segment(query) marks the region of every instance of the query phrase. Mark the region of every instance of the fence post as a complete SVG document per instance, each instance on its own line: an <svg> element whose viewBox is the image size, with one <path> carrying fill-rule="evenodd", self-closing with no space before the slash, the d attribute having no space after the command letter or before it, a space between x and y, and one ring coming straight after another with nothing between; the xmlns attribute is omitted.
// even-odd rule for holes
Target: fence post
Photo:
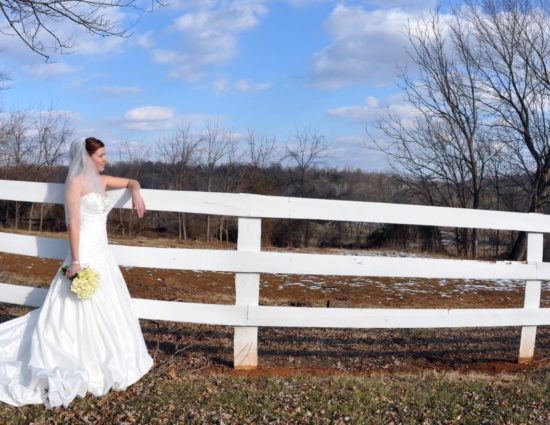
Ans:
<svg viewBox="0 0 550 425"><path fill-rule="evenodd" d="M258 363L257 354L258 327L235 327L234 332L234 369L255 369ZM259 303L259 293L260 273L236 273L235 279L236 301L236 305L257 306ZM261 218L249 218L239 217L238 222L238 236L237 251L260 251L261 247Z"/></svg>
<svg viewBox="0 0 550 425"><path fill-rule="evenodd" d="M524 326L522 328L518 363L524 364L529 363L533 360L537 326ZM528 233L527 252L527 263L538 263L542 262L543 256L543 234L539 233ZM526 280L524 306L524 308L535 309L540 308L541 288L541 281L537 280Z"/></svg>

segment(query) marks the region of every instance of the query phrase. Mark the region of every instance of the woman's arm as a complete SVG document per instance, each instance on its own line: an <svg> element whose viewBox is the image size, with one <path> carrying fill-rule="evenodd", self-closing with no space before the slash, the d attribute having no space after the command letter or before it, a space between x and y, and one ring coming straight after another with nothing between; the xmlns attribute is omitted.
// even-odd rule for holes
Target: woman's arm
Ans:
<svg viewBox="0 0 550 425"><path fill-rule="evenodd" d="M69 236L69 242L72 260L72 262L67 272L67 276L70 277L81 270L79 254L80 222L80 187L76 181L71 183L66 192L66 201L69 214L69 223L67 223Z"/></svg>
<svg viewBox="0 0 550 425"><path fill-rule="evenodd" d="M132 197L132 202L133 208L136 212L141 219L145 214L146 210L145 204L140 192L141 187L138 181L130 179L110 176L101 175L102 183L108 188L127 188L131 191Z"/></svg>

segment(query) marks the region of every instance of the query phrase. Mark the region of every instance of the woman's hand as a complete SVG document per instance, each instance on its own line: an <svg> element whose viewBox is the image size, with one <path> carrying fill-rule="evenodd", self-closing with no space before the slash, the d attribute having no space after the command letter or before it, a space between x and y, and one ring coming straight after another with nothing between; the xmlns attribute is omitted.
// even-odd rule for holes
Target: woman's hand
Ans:
<svg viewBox="0 0 550 425"><path fill-rule="evenodd" d="M137 180L123 178L110 176L101 175L102 181L107 188L126 188L130 190L132 198L132 207L140 218L144 218L143 217L146 211L145 204L140 192L141 186Z"/></svg>
<svg viewBox="0 0 550 425"><path fill-rule="evenodd" d="M67 270L66 272L66 276L69 278L81 271L81 267L80 264L73 263Z"/></svg>
<svg viewBox="0 0 550 425"><path fill-rule="evenodd" d="M132 206L139 218L143 218L144 215L146 211L146 207L143 199L139 190L132 190Z"/></svg>

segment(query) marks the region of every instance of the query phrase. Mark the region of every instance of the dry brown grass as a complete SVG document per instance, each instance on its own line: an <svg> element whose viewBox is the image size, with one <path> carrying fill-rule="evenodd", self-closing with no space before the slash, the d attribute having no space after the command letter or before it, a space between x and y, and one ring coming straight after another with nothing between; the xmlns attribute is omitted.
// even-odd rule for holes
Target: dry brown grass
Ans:
<svg viewBox="0 0 550 425"><path fill-rule="evenodd" d="M141 323L150 349L178 373L193 370L201 375L219 375L236 377L305 376L330 376L341 374L362 375L396 373L423 373L427 371L446 371L520 374L549 367L550 354L550 327L541 327L538 332L535 363L523 367L516 363L519 344L519 328L411 330L358 330L261 328L259 332L259 350L260 366L255 372L237 372L232 369L232 328L145 321ZM523 284L519 282L502 282L446 280L377 278L328 276L261 275L260 303L266 305L290 305L324 307L395 307L434 308L519 307L523 305ZM122 267L123 272L132 296L141 298L231 304L235 301L234 274ZM46 288L60 265L60 261L0 253L0 281ZM4 305L0 311L0 321L25 313L25 308ZM154 246L179 246L177 242L137 240L132 243ZM550 286L543 284L542 306L550 306ZM198 248L228 247L215 243L204 246L187 241L186 246ZM336 255L340 250L327 250Z"/></svg>

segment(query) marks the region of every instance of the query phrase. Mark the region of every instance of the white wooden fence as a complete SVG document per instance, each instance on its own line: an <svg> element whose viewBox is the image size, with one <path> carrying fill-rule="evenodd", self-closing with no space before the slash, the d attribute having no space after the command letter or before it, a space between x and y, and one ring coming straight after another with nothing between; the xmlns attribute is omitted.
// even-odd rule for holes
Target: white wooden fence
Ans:
<svg viewBox="0 0 550 425"><path fill-rule="evenodd" d="M225 305L132 299L139 318L234 326L234 367L241 369L255 368L257 364L257 331L259 326L359 328L432 328L522 326L519 354L519 362L529 362L533 359L537 326L550 325L550 308L540 308L541 280L550 280L550 263L542 262L543 234L550 232L550 215L378 203L311 199L241 194L142 190L148 210L153 210L234 216L238 218L238 250L183 249L123 246L112 246L120 265L142 267L231 272L235 273L236 305ZM528 231L528 253L526 262L403 258L269 252L261 250L261 218L301 219L383 223ZM524 308L451 309L392 309L280 307L259 305L259 289L260 273L474 279L520 279L526 282ZM68 248L65 240L0 232L0 252L63 259ZM63 203L63 185L0 180L0 199L31 202ZM0 302L39 307L44 300L46 289L0 283ZM131 208L131 198L126 190L108 192L118 208Z"/></svg>

